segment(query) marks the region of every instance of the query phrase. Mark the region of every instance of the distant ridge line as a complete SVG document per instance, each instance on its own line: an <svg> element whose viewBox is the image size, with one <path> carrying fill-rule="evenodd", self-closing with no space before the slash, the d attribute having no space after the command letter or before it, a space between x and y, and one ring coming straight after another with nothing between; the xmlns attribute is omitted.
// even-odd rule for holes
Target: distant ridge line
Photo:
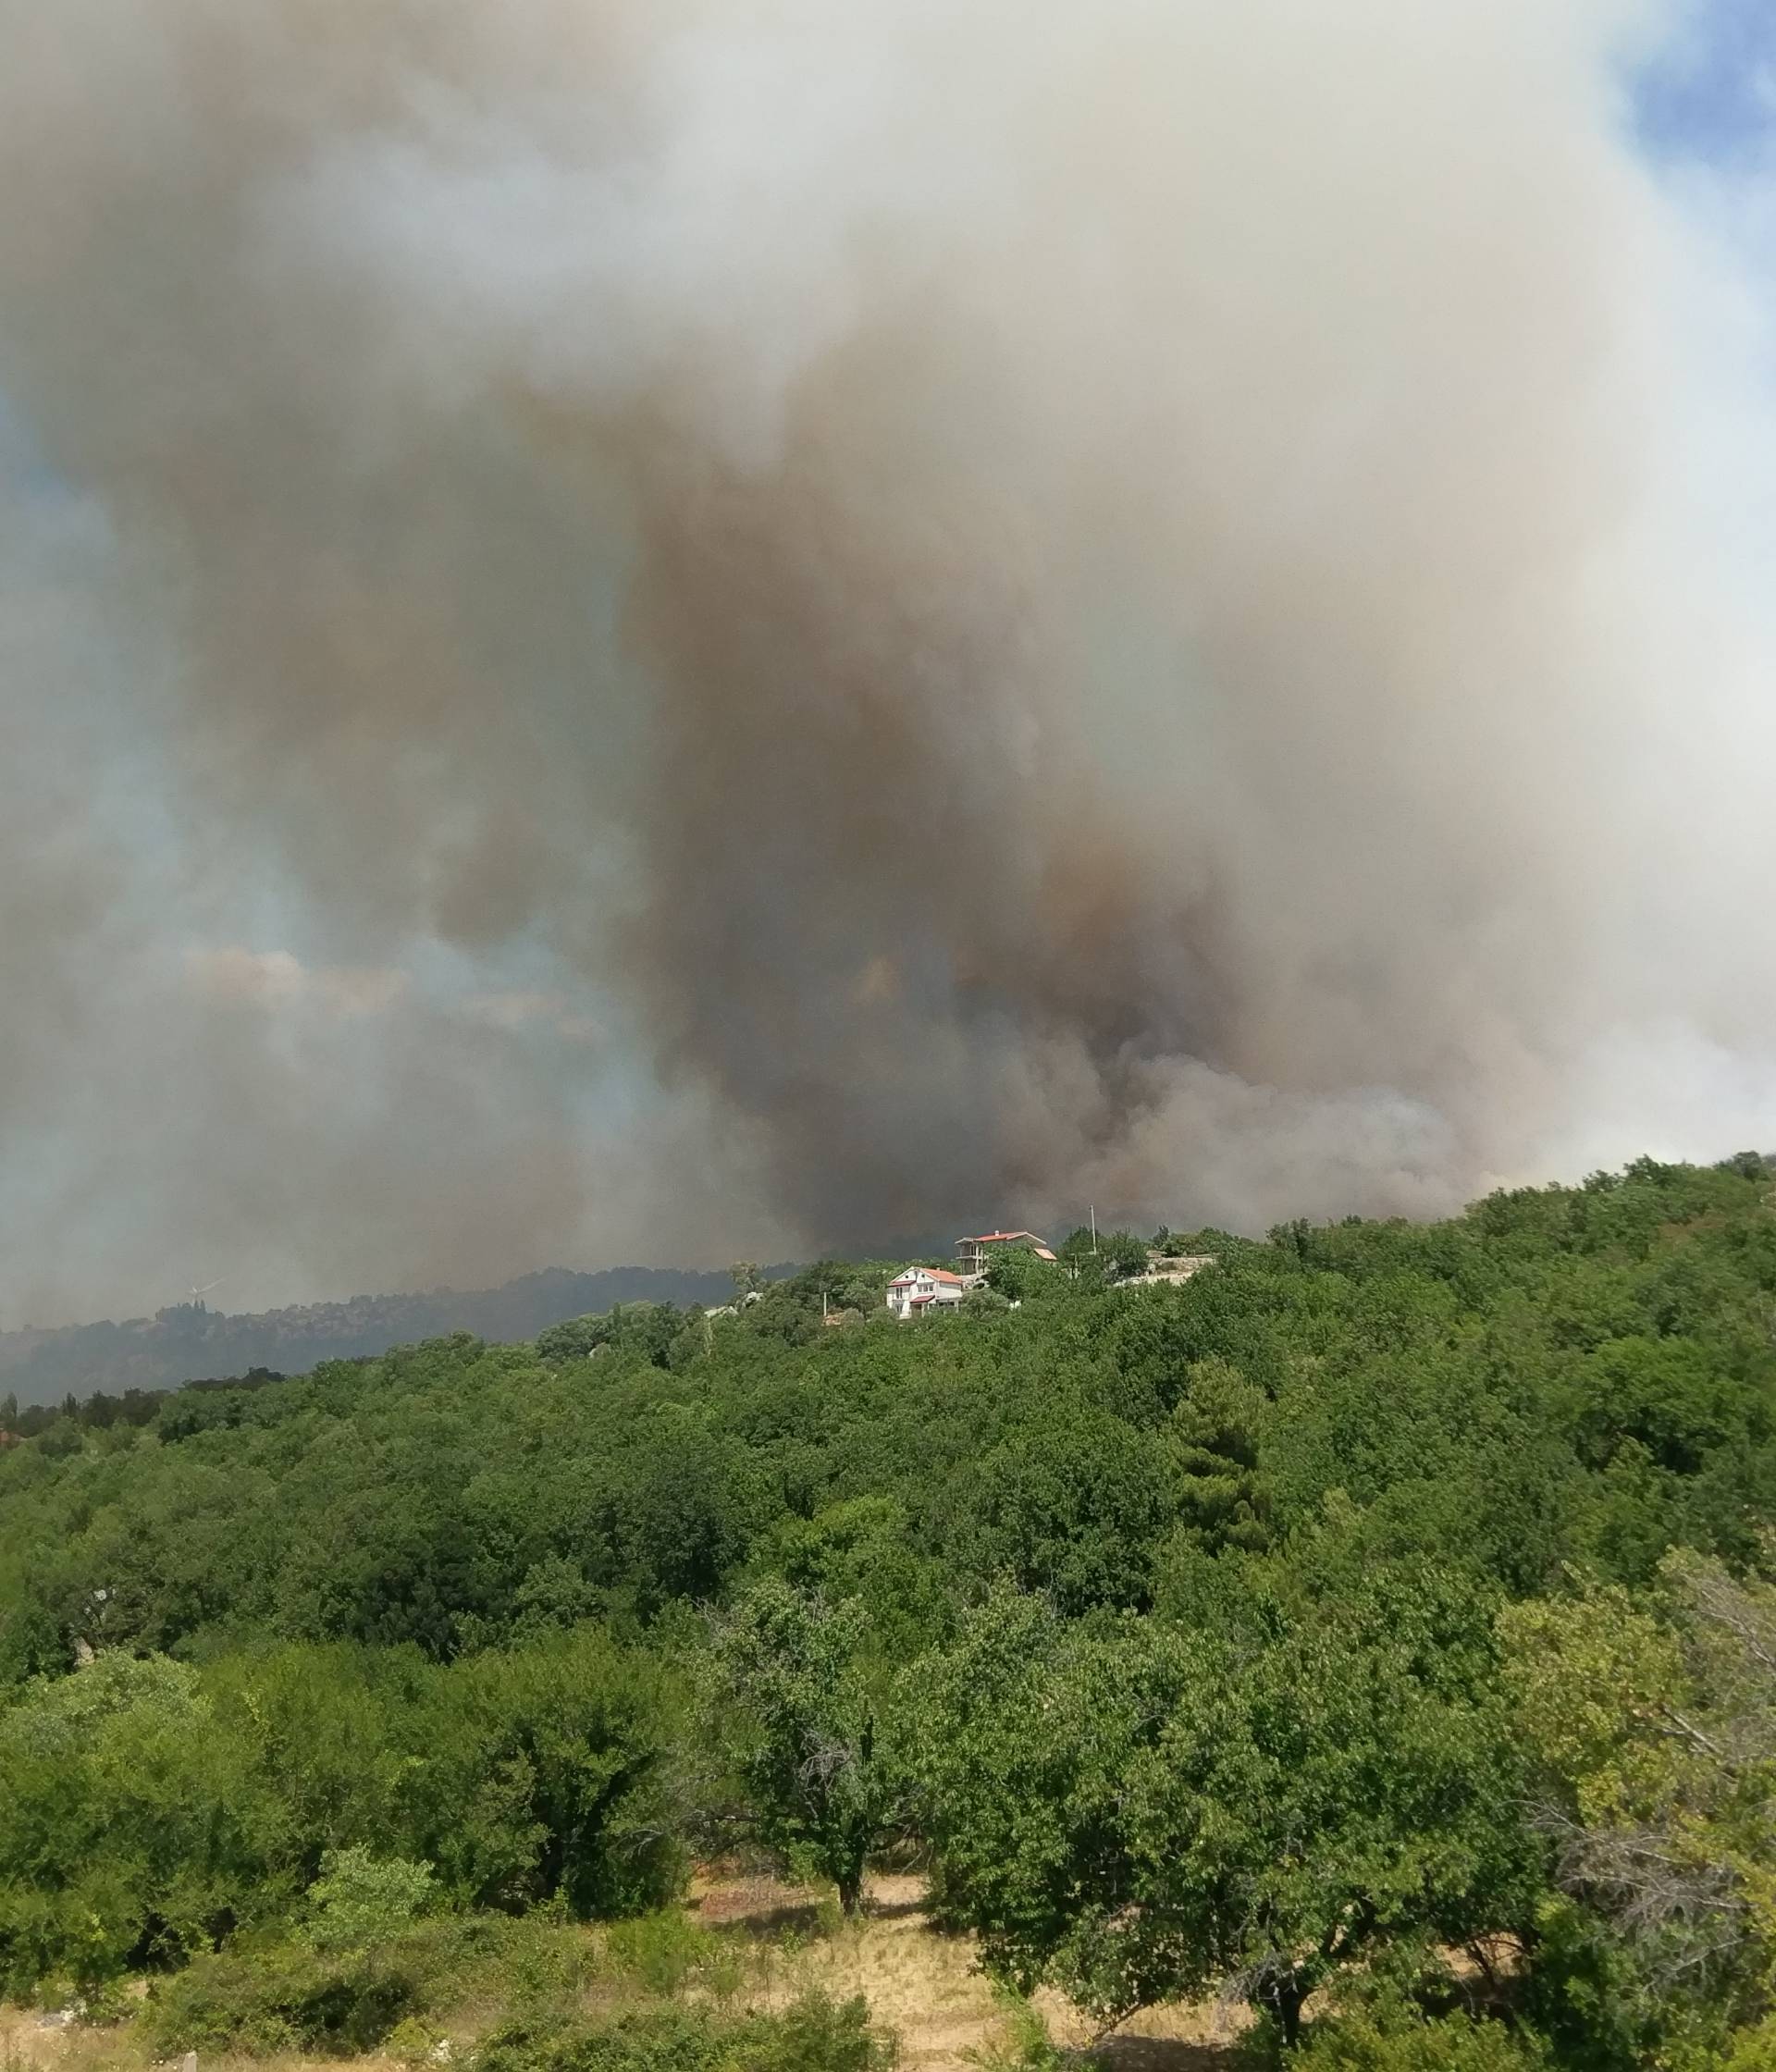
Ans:
<svg viewBox="0 0 1776 2072"><path fill-rule="evenodd" d="M0 1333L0 1398L14 1394L21 1407L57 1402L67 1396L174 1388L188 1381L225 1378L257 1367L297 1375L329 1359L378 1355L397 1344L463 1331L495 1342L517 1342L565 1319L632 1301L716 1304L730 1297L733 1283L725 1271L627 1266L586 1272L553 1267L520 1276L495 1289L364 1296L236 1316L185 1302L162 1310L154 1317ZM767 1278L795 1270L786 1265L767 1269Z"/></svg>

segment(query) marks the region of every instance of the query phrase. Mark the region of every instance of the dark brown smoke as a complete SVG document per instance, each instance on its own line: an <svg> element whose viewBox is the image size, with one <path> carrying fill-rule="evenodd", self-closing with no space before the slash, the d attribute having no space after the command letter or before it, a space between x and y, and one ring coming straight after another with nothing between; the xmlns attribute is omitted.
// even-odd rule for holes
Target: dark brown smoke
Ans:
<svg viewBox="0 0 1776 2072"><path fill-rule="evenodd" d="M852 365L800 399L785 429L783 462L762 483L701 455L650 480L635 636L673 693L660 748L668 781L643 832L650 900L627 942L669 1067L712 1077L728 1100L771 1118L777 1183L801 1226L854 1245L883 1232L928 1230L1000 1200L1026 1201L1067 1184L1054 1165L1049 1102L1099 1151L1112 1147L1141 1116L1141 1066L1180 1054L1222 1062L1233 1037L1230 978L1215 970L1215 903L1129 837L1094 766L1089 736L1047 718L1062 697L1018 516L972 482L922 474L911 507L890 493L894 458L857 434L854 401L876 377ZM1045 1084L1048 1052L1084 1085Z"/></svg>
<svg viewBox="0 0 1776 2072"><path fill-rule="evenodd" d="M240 1301L575 1263L855 1246L963 1219L1206 1218L1445 1208L1488 1185L1657 1149L1710 1154L1770 1133L1771 975L1755 957L1769 821L1719 805L1771 751L1758 483L1771 449L1755 300L1714 222L1663 192L1624 131L1622 67L1669 24L1629 0L1153 6L1149 0L525 1L365 7L338 0L0 0L0 426L9 426L6 885L0 1109L21 1239L0 1301L53 1311L240 1265ZM72 843L61 796L100 801Z"/></svg>

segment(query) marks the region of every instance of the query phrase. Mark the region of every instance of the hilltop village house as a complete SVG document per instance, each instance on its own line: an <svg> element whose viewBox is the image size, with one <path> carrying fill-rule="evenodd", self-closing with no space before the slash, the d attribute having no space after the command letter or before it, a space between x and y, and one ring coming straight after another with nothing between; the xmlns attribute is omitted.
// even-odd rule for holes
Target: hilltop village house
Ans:
<svg viewBox="0 0 1776 2072"><path fill-rule="evenodd" d="M956 1241L958 1268L965 1275L984 1273L994 1252L1007 1250L1027 1249L1036 1257L1050 1264L1057 1264L1056 1255L1035 1233L1027 1230L998 1231L960 1239Z"/></svg>
<svg viewBox="0 0 1776 2072"><path fill-rule="evenodd" d="M1180 1286L1204 1268L1217 1264L1216 1255L1169 1255L1150 1248L1145 1272L1133 1285L1157 1285Z"/></svg>
<svg viewBox="0 0 1776 2072"><path fill-rule="evenodd" d="M900 1321L958 1306L970 1291L983 1285L993 1258L1010 1251L1024 1251L1044 1263L1060 1266L1055 1252L1035 1233L1026 1230L996 1230L956 1240L958 1273L929 1265L908 1265L886 1285L885 1301L889 1313ZM1119 1289L1182 1286L1200 1271L1217 1263L1214 1255L1174 1255L1149 1246L1142 1267L1132 1272L1126 1266L1104 1285ZM1067 1269L1078 1276L1077 1263Z"/></svg>
<svg viewBox="0 0 1776 2072"><path fill-rule="evenodd" d="M887 1284L885 1301L890 1313L900 1321L959 1304L969 1291L982 1285L992 1258L1009 1250L1025 1250L1048 1264L1058 1264L1055 1253L1035 1232L996 1230L956 1240L958 1272L925 1265L910 1265Z"/></svg>
<svg viewBox="0 0 1776 2072"><path fill-rule="evenodd" d="M900 1321L941 1308L957 1305L972 1287L979 1285L979 1276L966 1276L939 1268L916 1265L908 1267L887 1284L886 1303L891 1313Z"/></svg>

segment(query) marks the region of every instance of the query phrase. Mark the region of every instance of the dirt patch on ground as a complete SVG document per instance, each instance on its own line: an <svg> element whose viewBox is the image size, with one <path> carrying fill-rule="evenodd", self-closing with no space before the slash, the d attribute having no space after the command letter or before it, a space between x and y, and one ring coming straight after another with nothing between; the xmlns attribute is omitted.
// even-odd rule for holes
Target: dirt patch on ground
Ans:
<svg viewBox="0 0 1776 2072"><path fill-rule="evenodd" d="M1063 2046L1081 2050L1090 2048L1105 2072L1227 2072L1251 2017L1244 2006L1171 2006L1144 2010L1108 2036L1095 2037L1091 2024L1059 1996L1042 1992L1036 1997L1053 2040Z"/></svg>
<svg viewBox="0 0 1776 2072"><path fill-rule="evenodd" d="M1017 2030L1009 2009L979 1967L972 1940L936 1931L924 1909L924 1881L911 1874L871 1878L860 1918L833 1927L831 1903L820 1893L763 1874L738 1871L697 1880L689 1905L705 1926L756 1933L763 1942L780 1942L783 1954L764 1982L758 2004L779 2006L813 1987L844 1998L862 1992L877 2020L900 2035L902 2065L917 2072L960 2072L1013 2049ZM1106 2072L1227 2072L1246 2017L1242 2008L1181 2007L1147 2010L1102 2041L1092 2023L1058 1995L1043 1992L1035 2003L1054 2042L1080 2051L1094 2044Z"/></svg>
<svg viewBox="0 0 1776 2072"><path fill-rule="evenodd" d="M755 1942L752 2005L779 2008L804 1992L818 1989L842 1999L862 1993L878 2021L898 2032L902 2065L914 2072L949 2072L1006 2047L1011 2038L1005 2013L976 1965L967 1942L937 1933L923 1908L923 1881L907 1875L871 1878L861 1915L851 1921L837 1920L831 1896L759 1872L734 1871L703 1876L694 1882L689 1904L695 1918L711 1929L745 1935Z"/></svg>

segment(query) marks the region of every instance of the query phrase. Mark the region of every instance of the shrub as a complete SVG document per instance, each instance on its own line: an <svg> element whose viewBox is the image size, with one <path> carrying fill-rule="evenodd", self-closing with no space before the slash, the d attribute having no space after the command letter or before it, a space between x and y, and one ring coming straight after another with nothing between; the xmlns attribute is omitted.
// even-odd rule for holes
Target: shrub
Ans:
<svg viewBox="0 0 1776 2072"><path fill-rule="evenodd" d="M448 2056L448 2041L441 2032L419 2017L409 2016L399 2022L383 2041L380 2054L404 2065L416 2066L434 2059L443 2044Z"/></svg>
<svg viewBox="0 0 1776 2072"><path fill-rule="evenodd" d="M318 1951L339 1954L360 1952L395 1938L437 1904L438 1893L430 1866L395 1858L378 1858L362 1847L326 1852L321 1876L309 1890L309 1938Z"/></svg>
<svg viewBox="0 0 1776 2072"><path fill-rule="evenodd" d="M822 1992L805 1995L781 2016L761 2025L764 2031L755 2046L759 2072L882 2072L894 2063L897 2054L894 2039L871 2029L867 2003L860 1994L837 2004Z"/></svg>
<svg viewBox="0 0 1776 2072"><path fill-rule="evenodd" d="M238 1749L219 1733L195 1670L163 1658L139 1659L109 1649L79 1673L32 1684L0 1717L0 1990L27 1995L42 1979L66 1973L85 1994L130 1968L174 1964L279 1896L279 1875L266 1859L265 1803L241 1772Z"/></svg>
<svg viewBox="0 0 1776 2072"><path fill-rule="evenodd" d="M606 1949L612 1965L632 1975L650 1992L666 1996L674 1995L709 1967L720 1954L717 1941L710 1931L679 1911L666 1910L613 1925L607 1933Z"/></svg>
<svg viewBox="0 0 1776 2072"><path fill-rule="evenodd" d="M230 2049L255 2055L297 2048L334 2054L387 2044L394 2055L407 2056L426 2023L473 2003L500 2004L545 2022L572 2005L587 1984L589 1954L584 1938L553 1919L482 1915L437 1917L415 1924L394 1940L354 1951L319 1948L306 1931L283 1941L251 1936L156 1983L143 2014L144 2039L165 2055L194 2049Z"/></svg>
<svg viewBox="0 0 1776 2072"><path fill-rule="evenodd" d="M888 2072L896 2056L894 2040L870 2028L867 2004L860 1995L838 2004L820 1992L805 1995L780 2015L725 2021L706 2012L679 2009L625 2016L606 2026L513 2024L490 2037L479 2056L480 2072Z"/></svg>
<svg viewBox="0 0 1776 2072"><path fill-rule="evenodd" d="M167 2055L192 2050L234 2050L257 2056L295 2050L343 2055L374 2048L413 2009L419 1988L409 1967L387 1955L339 1956L299 1942L255 1946L244 1941L228 1951L199 1958L184 1970L156 1983L142 2016L144 2035L150 2046Z"/></svg>
<svg viewBox="0 0 1776 2072"><path fill-rule="evenodd" d="M1364 2012L1314 2024L1308 2040L1293 2061L1298 2072L1536 2072L1548 2062L1537 2043L1493 2020L1474 2020L1458 2014L1431 2021L1398 2012L1391 2015Z"/></svg>

